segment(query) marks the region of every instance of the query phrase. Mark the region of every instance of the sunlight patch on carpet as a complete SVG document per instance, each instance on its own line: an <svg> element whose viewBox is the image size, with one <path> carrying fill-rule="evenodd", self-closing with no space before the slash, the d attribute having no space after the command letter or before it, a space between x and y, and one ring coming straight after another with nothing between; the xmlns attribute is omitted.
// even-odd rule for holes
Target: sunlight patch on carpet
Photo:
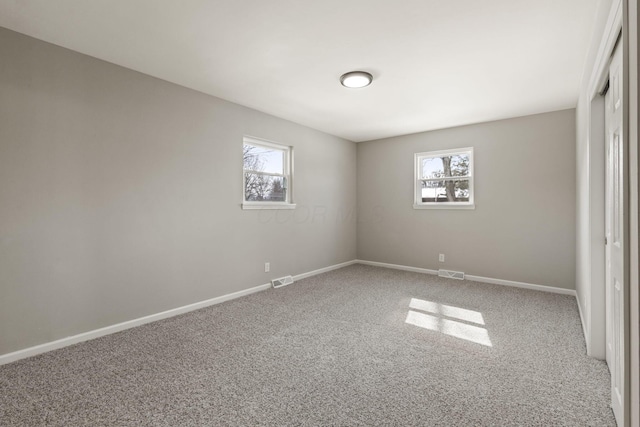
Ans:
<svg viewBox="0 0 640 427"><path fill-rule="evenodd" d="M473 310L464 309L459 307L452 306L424 300L412 298L409 305L411 309L427 312L461 320L478 324L485 325L484 319L481 313Z"/></svg>
<svg viewBox="0 0 640 427"><path fill-rule="evenodd" d="M465 340L486 346L493 347L488 332L485 328L464 323L460 321L444 318L443 316L477 324L484 325L484 319L481 313L475 311L428 301L412 298L409 305L410 309L406 318L405 323L433 331L439 332L453 337ZM423 312L433 313L428 314Z"/></svg>

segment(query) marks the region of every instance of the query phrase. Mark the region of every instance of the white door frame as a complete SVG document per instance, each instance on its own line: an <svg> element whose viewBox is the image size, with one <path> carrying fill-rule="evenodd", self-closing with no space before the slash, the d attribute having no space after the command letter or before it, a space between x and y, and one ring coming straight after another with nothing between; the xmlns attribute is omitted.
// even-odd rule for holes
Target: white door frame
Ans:
<svg viewBox="0 0 640 427"><path fill-rule="evenodd" d="M630 314L629 341L630 358L629 362L630 382L629 398L630 402L629 426L640 426L640 265L640 218L639 199L640 177L639 173L640 154L639 145L640 97L638 81L640 77L638 70L640 51L638 30L640 18L638 4L638 0L628 0L624 15L627 19L624 26L627 30L624 39L628 47L628 95L629 102L628 106L629 158L629 167L630 181L629 185L630 219L630 247L629 310Z"/></svg>
<svg viewBox="0 0 640 427"><path fill-rule="evenodd" d="M624 101L628 96L623 93L623 54L625 46L621 36L611 60L609 76L609 89L606 95L606 157L607 161L605 182L606 204L605 212L606 246L606 300L606 360L608 364L611 378L611 406L619 425L624 425L626 408L625 395L625 379L628 375L624 354L628 352L626 334L628 328L625 323L628 311L625 305L624 293L629 284L628 275L625 269L628 264L628 249L629 245L628 216L628 143L624 136L624 126L626 122L624 115Z"/></svg>
<svg viewBox="0 0 640 427"><path fill-rule="evenodd" d="M588 161L590 197L589 204L589 255L590 271L588 300L585 301L586 311L583 321L587 324L584 326L588 355L600 359L605 359L606 352L605 335L605 274L604 219L605 205L604 191L605 175L605 149L604 104L601 93L608 79L610 58L622 28L623 21L622 0L614 0L605 28L589 83L588 126L589 152Z"/></svg>
<svg viewBox="0 0 640 427"><path fill-rule="evenodd" d="M594 124L599 113L596 100L608 76L609 59L618 36L622 30L623 52L623 91L624 95L623 137L628 143L628 173L626 185L627 193L626 223L627 245L625 264L624 310L623 323L625 331L624 356L625 381L624 388L624 414L623 427L640 425L640 374L640 331L639 316L640 299L638 258L640 251L638 231L639 227L638 190L640 183L638 176L639 151L638 144L638 0L613 0L610 13L598 51L588 88L590 97L587 109L589 124L589 147L588 168L590 182L604 182L604 170L599 171L597 166L605 162L604 156L598 158L598 149L594 152L590 149L605 141L598 134L598 126ZM583 319L588 351L588 355L605 359L605 333L598 325L604 325L605 319L604 298L592 298L603 294L604 279L592 274L589 281L589 301L585 300L586 314ZM604 242L600 242L603 226L603 222L592 220L604 211L604 196L599 201L597 197L589 205L589 231L591 272L604 272L604 258L600 249Z"/></svg>

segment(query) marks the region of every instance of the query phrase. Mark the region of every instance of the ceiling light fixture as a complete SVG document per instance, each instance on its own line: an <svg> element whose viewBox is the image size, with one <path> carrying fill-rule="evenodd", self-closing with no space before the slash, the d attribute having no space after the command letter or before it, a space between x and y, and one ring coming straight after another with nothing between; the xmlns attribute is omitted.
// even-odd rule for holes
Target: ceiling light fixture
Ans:
<svg viewBox="0 0 640 427"><path fill-rule="evenodd" d="M353 71L344 74L340 77L340 81L342 85L348 88L360 88L365 87L371 84L373 77L370 73L362 71Z"/></svg>

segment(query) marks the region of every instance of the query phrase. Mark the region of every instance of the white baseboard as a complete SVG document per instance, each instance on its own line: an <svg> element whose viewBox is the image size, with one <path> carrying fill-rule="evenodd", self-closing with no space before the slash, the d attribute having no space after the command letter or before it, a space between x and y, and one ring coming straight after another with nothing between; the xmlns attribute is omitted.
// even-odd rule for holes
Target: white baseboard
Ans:
<svg viewBox="0 0 640 427"><path fill-rule="evenodd" d="M10 363L18 360L86 341L156 321L168 318L203 308L269 289L272 285L270 283L229 294L165 311L116 324L53 341L2 355L0 355L0 365Z"/></svg>
<svg viewBox="0 0 640 427"><path fill-rule="evenodd" d="M578 307L579 314L582 326L585 341L587 350L587 354L590 355L591 351L591 345L590 334L587 327L586 318L583 314L583 312L579 299L576 294L576 299Z"/></svg>
<svg viewBox="0 0 640 427"><path fill-rule="evenodd" d="M407 266L394 264L362 260L356 260L355 263L366 265L374 266L393 269L414 272L426 274L437 275L439 271L435 270Z"/></svg>
<svg viewBox="0 0 640 427"><path fill-rule="evenodd" d="M269 283L233 293L154 314L79 334L9 353L0 355L0 365L2 365L47 352L121 331L217 304L271 288L271 284ZM293 276L295 281L355 264L360 264L407 271L433 275L437 275L439 271L427 269L393 264L362 260L353 260ZM576 296L576 291L540 285L467 275L465 279L481 282L535 290Z"/></svg>
<svg viewBox="0 0 640 427"><path fill-rule="evenodd" d="M272 288L270 283L240 291L154 314L116 324L90 331L9 353L0 355L0 365L7 364L19 360L93 339L156 321L164 319L214 305L265 290ZM319 274L351 265L356 263L356 260L347 262L323 268L294 276L294 280L299 280Z"/></svg>
<svg viewBox="0 0 640 427"><path fill-rule="evenodd" d="M465 274L465 280L475 281L480 282L527 289L560 294L576 296L576 291L574 290L548 286L500 279L489 278ZM434 270L407 266L362 260L356 260L358 264L368 265L401 270L427 274L437 275L438 271Z"/></svg>
<svg viewBox="0 0 640 427"><path fill-rule="evenodd" d="M315 270L305 273L300 274L293 276L294 281L301 280L313 276L334 270L349 266L357 263L356 259L346 262Z"/></svg>
<svg viewBox="0 0 640 427"><path fill-rule="evenodd" d="M502 285L506 286L539 291L560 294L573 296L576 297L576 290L568 289L528 283L499 279L489 278L471 275L465 275L465 280L469 280L474 281L492 284Z"/></svg>

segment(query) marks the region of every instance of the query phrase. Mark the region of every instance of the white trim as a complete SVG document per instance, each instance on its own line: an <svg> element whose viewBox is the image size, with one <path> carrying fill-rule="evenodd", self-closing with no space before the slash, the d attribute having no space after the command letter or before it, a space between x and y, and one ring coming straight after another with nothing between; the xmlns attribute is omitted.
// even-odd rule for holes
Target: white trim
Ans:
<svg viewBox="0 0 640 427"><path fill-rule="evenodd" d="M242 198L242 209L295 209L296 205L293 203L294 199L294 178L293 174L294 166L294 147L263 139L247 135L243 135L243 145L249 145L257 147L276 149L283 152L283 174L273 173L266 173L249 170L242 168L242 189L243 193ZM285 193L286 201L282 202L254 202L246 200L246 173L248 172L271 176L279 176L286 180L286 191ZM254 207L254 205L261 204L261 207Z"/></svg>
<svg viewBox="0 0 640 427"><path fill-rule="evenodd" d="M75 344L104 336L142 325L182 314L231 300L244 296L272 288L270 283L262 285L214 298L157 313L90 331L13 352L2 355L0 355L0 365L6 364L15 361Z"/></svg>
<svg viewBox="0 0 640 427"><path fill-rule="evenodd" d="M576 292L575 290L521 282L477 276L465 274L465 280L487 283L506 286L533 290L552 293L576 296ZM437 275L439 271L435 270L407 266L362 260L357 260L358 265L359 264L374 266L387 268L414 272L428 274Z"/></svg>
<svg viewBox="0 0 640 427"><path fill-rule="evenodd" d="M434 270L415 267L394 264L363 260L357 260L356 263L366 265L380 267L399 270L407 271L426 274L434 275L438 275L438 270Z"/></svg>
<svg viewBox="0 0 640 427"><path fill-rule="evenodd" d="M356 264L357 262L355 259L350 261L330 266L293 276L294 281L301 280L313 276L331 271L349 266Z"/></svg>
<svg viewBox="0 0 640 427"><path fill-rule="evenodd" d="M443 155L456 154L466 153L473 152L473 147L465 147L461 148L457 148L441 150L434 151L430 151L415 153L415 156L424 157L438 157Z"/></svg>
<svg viewBox="0 0 640 427"><path fill-rule="evenodd" d="M296 204L271 202L246 202L241 205L243 210L257 210L272 209L270 210L279 209L295 209L297 205Z"/></svg>
<svg viewBox="0 0 640 427"><path fill-rule="evenodd" d="M610 7L606 23L599 41L593 40L599 43L598 50L593 65L589 70L586 63L583 79L588 79L586 107L587 125L587 185L589 189L587 197L587 233L584 237L589 261L588 273L583 280L586 284L585 291L588 296L587 301L588 306L581 306L585 303L584 294L578 303L582 311L583 330L588 333L587 344L587 355L600 359L605 357L605 315L604 298L599 296L604 296L604 272L605 268L604 251L604 243L601 238L604 227L603 213L605 208L604 193L604 187L601 194L597 196L591 195L594 188L592 182L604 183L604 140L600 137L596 137L593 133L594 114L601 114L593 110L594 100L599 94L608 76L608 68L615 44L622 27L622 0L613 0ZM603 277L594 277L594 272L602 273ZM596 149L592 148L592 144L603 144Z"/></svg>
<svg viewBox="0 0 640 427"><path fill-rule="evenodd" d="M273 141L262 138L252 136L248 135L243 135L243 144L254 145L259 147L259 146L272 148L285 151L292 147Z"/></svg>
<svg viewBox="0 0 640 427"><path fill-rule="evenodd" d="M610 10L607 22L604 28L603 38L601 39L594 66L591 72L588 89L589 91L589 102L599 93L608 76L608 67L613 48L615 44L622 27L622 2L619 0L614 0Z"/></svg>
<svg viewBox="0 0 640 427"><path fill-rule="evenodd" d="M271 282L262 285L203 301L176 308L124 322L79 334L9 353L0 355L0 366L19 360L97 338L128 329L214 305L258 292L271 289ZM394 264L362 260L357 259L292 276L295 282L309 277L357 264L373 266L432 275L437 275L439 271L428 269ZM498 279L493 279L467 275L466 279L482 282L570 295L575 295L575 291L571 290Z"/></svg>
<svg viewBox="0 0 640 427"><path fill-rule="evenodd" d="M475 209L474 198L474 147L467 147L453 149L414 153L414 198L413 209ZM467 154L469 158L469 163L468 176L460 177L446 177L438 179L426 178L421 178L421 158L435 158L444 155L455 155L457 154ZM469 188L469 201L465 202L422 202L422 181L428 181L455 180L467 180Z"/></svg>
<svg viewBox="0 0 640 427"><path fill-rule="evenodd" d="M214 298L142 317L60 339L13 352L0 355L0 366L6 364L19 360L97 338L156 321L168 318L214 305L255 293L266 290L271 289L271 283L267 283L262 285ZM353 260L347 262L330 266L294 276L294 280L299 280L319 274L348 266L357 263Z"/></svg>
<svg viewBox="0 0 640 427"><path fill-rule="evenodd" d="M471 275L466 275L465 279L468 280L486 283L506 286L539 291L559 294L568 295L576 297L577 294L575 290L536 284L501 279L489 278Z"/></svg>
<svg viewBox="0 0 640 427"><path fill-rule="evenodd" d="M475 209L475 203L468 204L463 202L455 203L457 202L426 202L422 204L414 204L412 209L466 209L471 210ZM431 203L427 205L426 203Z"/></svg>
<svg viewBox="0 0 640 427"><path fill-rule="evenodd" d="M628 44L629 100L628 105L630 154L629 158L630 176L630 251L629 255L630 265L630 284L629 302L630 324L629 334L630 338L630 375L630 410L629 423L636 426L640 426L640 285L639 262L640 256L639 207L638 203L640 181L638 173L639 151L638 141L639 97L638 83L639 47L639 40L638 27L639 21L638 0L629 0L626 19L628 24Z"/></svg>
<svg viewBox="0 0 640 427"><path fill-rule="evenodd" d="M586 318L583 314L582 308L578 297L576 292L576 299L578 307L578 310L581 322L587 350L587 355L589 355L591 347L590 333L589 332L587 328Z"/></svg>
<svg viewBox="0 0 640 427"><path fill-rule="evenodd" d="M248 169L244 169L244 173L249 172L249 173L276 177L287 178L286 174L277 173L273 172L264 172L256 170Z"/></svg>

